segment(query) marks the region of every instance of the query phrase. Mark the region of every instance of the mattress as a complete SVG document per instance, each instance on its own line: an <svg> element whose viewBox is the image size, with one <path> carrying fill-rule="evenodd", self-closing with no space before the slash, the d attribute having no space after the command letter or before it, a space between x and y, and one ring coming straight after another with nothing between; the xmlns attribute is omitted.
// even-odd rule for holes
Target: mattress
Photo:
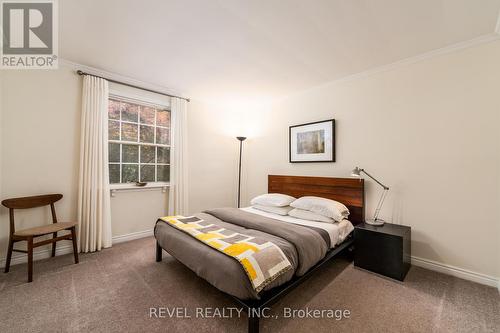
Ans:
<svg viewBox="0 0 500 333"><path fill-rule="evenodd" d="M234 231L262 238L272 242L280 248L294 267L280 276L265 287L264 291L274 288L287 282L295 276L301 276L323 258L329 249L339 243L348 227L339 227L311 225L304 224L312 221L298 221L294 217L294 222L286 221L274 214L270 217L251 211L232 208L210 210L194 215L204 220ZM170 254L198 275L220 290L241 299L260 299L259 293L254 290L242 266L233 258L210 247L189 235L160 220L155 225L154 233L159 245Z"/></svg>
<svg viewBox="0 0 500 333"><path fill-rule="evenodd" d="M322 229L326 231L330 238L330 248L333 248L337 245L341 244L345 239L354 229L354 227L351 222L346 219L340 222L332 223L319 222L315 221L301 219L297 218L287 215L285 216L277 214L266 212L256 209L252 207L245 207L240 210L259 215L277 220L284 222L289 223L300 225L309 226Z"/></svg>

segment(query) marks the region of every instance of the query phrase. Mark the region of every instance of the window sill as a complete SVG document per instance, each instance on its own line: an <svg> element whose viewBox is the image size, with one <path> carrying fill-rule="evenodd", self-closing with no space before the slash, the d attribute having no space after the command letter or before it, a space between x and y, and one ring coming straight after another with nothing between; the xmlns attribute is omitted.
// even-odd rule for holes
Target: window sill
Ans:
<svg viewBox="0 0 500 333"><path fill-rule="evenodd" d="M132 183L133 184L111 184L110 187L110 191L111 197L115 196L117 192L126 191L126 192L145 191L161 189L162 193L166 193L167 190L170 186L170 184L165 182L166 183L155 182L157 183L149 183L145 186L138 186Z"/></svg>

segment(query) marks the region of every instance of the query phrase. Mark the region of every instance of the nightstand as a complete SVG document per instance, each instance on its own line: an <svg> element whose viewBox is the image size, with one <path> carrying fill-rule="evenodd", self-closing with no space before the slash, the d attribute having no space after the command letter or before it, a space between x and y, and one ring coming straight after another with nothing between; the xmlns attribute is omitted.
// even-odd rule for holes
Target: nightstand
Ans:
<svg viewBox="0 0 500 333"><path fill-rule="evenodd" d="M354 266L364 269L398 280L403 281L410 267L411 247L411 228L407 226L386 223L382 226L375 226L364 223L355 227L354 237L355 241L354 254Z"/></svg>

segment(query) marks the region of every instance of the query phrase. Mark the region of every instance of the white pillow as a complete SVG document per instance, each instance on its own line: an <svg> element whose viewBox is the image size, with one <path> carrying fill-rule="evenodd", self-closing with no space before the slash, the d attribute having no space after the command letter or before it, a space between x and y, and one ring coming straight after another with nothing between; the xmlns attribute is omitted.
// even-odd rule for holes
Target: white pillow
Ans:
<svg viewBox="0 0 500 333"><path fill-rule="evenodd" d="M336 201L324 198L317 197L311 196L304 196L294 201L290 204L293 208L297 208L310 211L324 216L329 217L339 222L348 217L349 211L347 207L341 203Z"/></svg>
<svg viewBox="0 0 500 333"><path fill-rule="evenodd" d="M251 204L252 206L256 205L269 206L280 207L289 206L291 202L292 202L296 199L294 197L283 194L276 193L273 193L269 194L264 194L256 197L251 200Z"/></svg>
<svg viewBox="0 0 500 333"><path fill-rule="evenodd" d="M295 208L290 211L289 211L288 215L294 217L301 219L315 221L330 223L334 223L335 221L331 218L305 210Z"/></svg>
<svg viewBox="0 0 500 333"><path fill-rule="evenodd" d="M254 205L253 208L263 211L280 215L286 216L293 208L289 206L279 207L272 206Z"/></svg>

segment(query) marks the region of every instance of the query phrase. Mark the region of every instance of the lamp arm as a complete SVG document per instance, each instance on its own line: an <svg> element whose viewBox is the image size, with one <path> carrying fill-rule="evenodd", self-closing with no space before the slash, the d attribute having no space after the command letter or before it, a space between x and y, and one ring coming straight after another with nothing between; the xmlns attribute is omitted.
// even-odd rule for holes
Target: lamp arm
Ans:
<svg viewBox="0 0 500 333"><path fill-rule="evenodd" d="M374 220L377 220L381 209L386 197L388 192L388 188L384 188L383 192L380 198L376 208L374 216Z"/></svg>
<svg viewBox="0 0 500 333"><path fill-rule="evenodd" d="M386 186L379 181L371 175L368 173L363 169L359 170L364 173L373 180L377 183L385 189L383 190L389 190L389 187Z"/></svg>

